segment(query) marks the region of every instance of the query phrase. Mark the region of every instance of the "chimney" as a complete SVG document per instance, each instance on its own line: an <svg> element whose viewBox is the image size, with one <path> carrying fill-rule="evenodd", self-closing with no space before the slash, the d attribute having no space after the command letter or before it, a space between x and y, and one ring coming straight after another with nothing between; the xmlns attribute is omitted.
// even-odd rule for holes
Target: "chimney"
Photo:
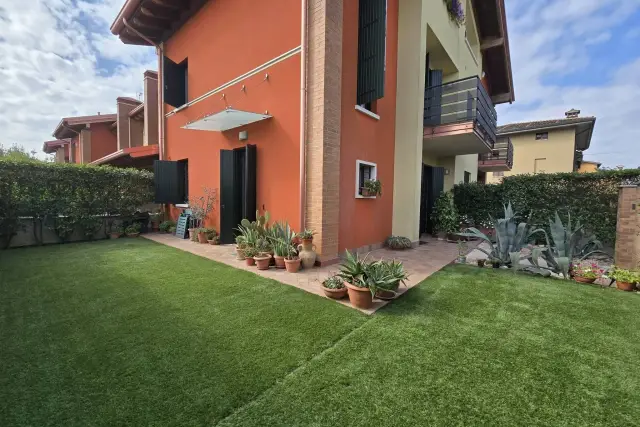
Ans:
<svg viewBox="0 0 640 427"><path fill-rule="evenodd" d="M120 150L131 147L129 123L129 112L139 105L139 102L134 99L124 97L118 97L117 100L117 149Z"/></svg>
<svg viewBox="0 0 640 427"><path fill-rule="evenodd" d="M144 136L143 145L151 145L158 144L158 110L159 106L158 101L158 75L156 71L147 70L144 74L144 91L143 95L144 109Z"/></svg>
<svg viewBox="0 0 640 427"><path fill-rule="evenodd" d="M578 118L581 112L581 111L576 109L572 109L566 112L565 113L566 118Z"/></svg>

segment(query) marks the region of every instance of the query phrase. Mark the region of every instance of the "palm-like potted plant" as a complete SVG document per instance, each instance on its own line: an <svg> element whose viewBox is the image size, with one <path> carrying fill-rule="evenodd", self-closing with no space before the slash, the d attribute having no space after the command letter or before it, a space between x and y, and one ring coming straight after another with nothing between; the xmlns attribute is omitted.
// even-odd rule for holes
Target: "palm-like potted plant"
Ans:
<svg viewBox="0 0 640 427"><path fill-rule="evenodd" d="M621 290L630 292L635 290L635 285L640 282L640 273L634 271L623 269L613 266L606 276L610 277L616 281L616 287Z"/></svg>
<svg viewBox="0 0 640 427"><path fill-rule="evenodd" d="M125 234L129 237L138 237L140 234L141 226L138 222L134 222L125 229Z"/></svg>
<svg viewBox="0 0 640 427"><path fill-rule="evenodd" d="M381 182L376 179L371 180L365 180L361 189L361 193L363 197L372 197L381 196Z"/></svg>
<svg viewBox="0 0 640 427"><path fill-rule="evenodd" d="M345 287L343 279L339 275L335 275L325 279L322 283L322 288L325 295L330 298L335 299L340 299L344 298L347 294L347 288Z"/></svg>

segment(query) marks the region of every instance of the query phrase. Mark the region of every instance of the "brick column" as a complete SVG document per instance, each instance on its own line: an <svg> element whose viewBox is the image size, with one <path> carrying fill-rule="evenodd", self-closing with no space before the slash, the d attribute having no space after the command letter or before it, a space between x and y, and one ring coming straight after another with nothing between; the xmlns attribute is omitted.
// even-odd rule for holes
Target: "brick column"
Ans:
<svg viewBox="0 0 640 427"><path fill-rule="evenodd" d="M151 145L158 144L158 74L154 71L147 70L144 74L144 132L143 145Z"/></svg>
<svg viewBox="0 0 640 427"><path fill-rule="evenodd" d="M87 164L91 162L91 130L88 128L81 130L79 138L80 152L80 159L79 163L83 164Z"/></svg>
<svg viewBox="0 0 640 427"><path fill-rule="evenodd" d="M339 213L340 151L342 51L343 0L309 0L308 20L309 24L307 59L307 123L306 166L307 170L306 191L306 227L316 231L315 242L320 262L338 259Z"/></svg>
<svg viewBox="0 0 640 427"><path fill-rule="evenodd" d="M640 267L640 219L638 203L640 202L640 187L633 185L624 185L620 187L619 195L616 234L615 257L615 264L626 269L632 269Z"/></svg>

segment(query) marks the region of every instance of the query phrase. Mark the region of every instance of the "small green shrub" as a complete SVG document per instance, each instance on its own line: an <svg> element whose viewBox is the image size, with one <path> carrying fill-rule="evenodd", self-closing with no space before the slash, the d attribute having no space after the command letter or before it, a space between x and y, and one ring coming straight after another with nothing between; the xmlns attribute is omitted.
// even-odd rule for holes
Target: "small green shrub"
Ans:
<svg viewBox="0 0 640 427"><path fill-rule="evenodd" d="M617 281L618 282L622 282L627 283L636 284L640 282L640 272L633 271L619 268L614 266L608 273L607 276Z"/></svg>
<svg viewBox="0 0 640 427"><path fill-rule="evenodd" d="M410 239L406 237L398 236L394 236L392 235L387 238L384 245L391 249L397 250L408 249L412 248L412 243Z"/></svg>
<svg viewBox="0 0 640 427"><path fill-rule="evenodd" d="M434 223L434 228L436 232L449 233L455 233L459 231L459 218L457 210L453 200L453 196L452 192L443 192L436 201L431 218Z"/></svg>
<svg viewBox="0 0 640 427"><path fill-rule="evenodd" d="M140 223L135 222L125 228L125 233L128 234L135 234L140 232L141 231L141 227Z"/></svg>
<svg viewBox="0 0 640 427"><path fill-rule="evenodd" d="M162 232L169 232L169 231L171 228L176 226L176 225L175 221L169 220L165 221L163 221L159 226L159 230Z"/></svg>

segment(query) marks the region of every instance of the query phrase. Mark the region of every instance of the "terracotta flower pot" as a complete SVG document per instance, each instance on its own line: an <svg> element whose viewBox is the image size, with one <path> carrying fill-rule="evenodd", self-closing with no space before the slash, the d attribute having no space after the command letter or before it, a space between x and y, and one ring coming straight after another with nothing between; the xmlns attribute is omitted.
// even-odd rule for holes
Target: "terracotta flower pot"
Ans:
<svg viewBox="0 0 640 427"><path fill-rule="evenodd" d="M635 290L635 285L631 283L616 281L616 285L617 289L625 291L630 292Z"/></svg>
<svg viewBox="0 0 640 427"><path fill-rule="evenodd" d="M252 257L248 257L244 258L244 259L247 266L255 266L255 259Z"/></svg>
<svg viewBox="0 0 640 427"><path fill-rule="evenodd" d="M262 255L254 257L255 262L257 266L258 270L268 270L269 268L270 263L271 259L271 255Z"/></svg>
<svg viewBox="0 0 640 427"><path fill-rule="evenodd" d="M126 233L127 237L138 237L140 234L140 232L135 232L137 233Z"/></svg>
<svg viewBox="0 0 640 427"><path fill-rule="evenodd" d="M364 309L370 309L373 305L373 299L370 290L366 288L357 287L349 283L345 282L345 285L348 290L349 298L350 302L354 307Z"/></svg>
<svg viewBox="0 0 640 427"><path fill-rule="evenodd" d="M208 244L207 233L203 232L199 232L198 235L198 242L202 244Z"/></svg>
<svg viewBox="0 0 640 427"><path fill-rule="evenodd" d="M244 250L237 247L236 248L236 259L239 260L245 260L245 257Z"/></svg>
<svg viewBox="0 0 640 427"><path fill-rule="evenodd" d="M347 294L348 291L346 287L339 289L331 289L321 285L324 293L327 297L334 299L340 299L344 298Z"/></svg>
<svg viewBox="0 0 640 427"><path fill-rule="evenodd" d="M195 231L196 230L198 229L196 228L189 228L188 230L189 234L189 238L193 238Z"/></svg>
<svg viewBox="0 0 640 427"><path fill-rule="evenodd" d="M274 257L275 263L276 268L280 269L284 269L285 267L285 260L283 256L279 256L275 255Z"/></svg>
<svg viewBox="0 0 640 427"><path fill-rule="evenodd" d="M110 234L110 238L113 239L117 239L121 237L122 235L122 233L115 232L111 232Z"/></svg>
<svg viewBox="0 0 640 427"><path fill-rule="evenodd" d="M585 283L590 284L595 282L596 278L588 278L576 276L574 276L574 280L577 282L581 283Z"/></svg>
<svg viewBox="0 0 640 427"><path fill-rule="evenodd" d="M290 273L296 273L298 272L300 268L301 260L298 258L294 259L286 259L284 260L286 271Z"/></svg>

